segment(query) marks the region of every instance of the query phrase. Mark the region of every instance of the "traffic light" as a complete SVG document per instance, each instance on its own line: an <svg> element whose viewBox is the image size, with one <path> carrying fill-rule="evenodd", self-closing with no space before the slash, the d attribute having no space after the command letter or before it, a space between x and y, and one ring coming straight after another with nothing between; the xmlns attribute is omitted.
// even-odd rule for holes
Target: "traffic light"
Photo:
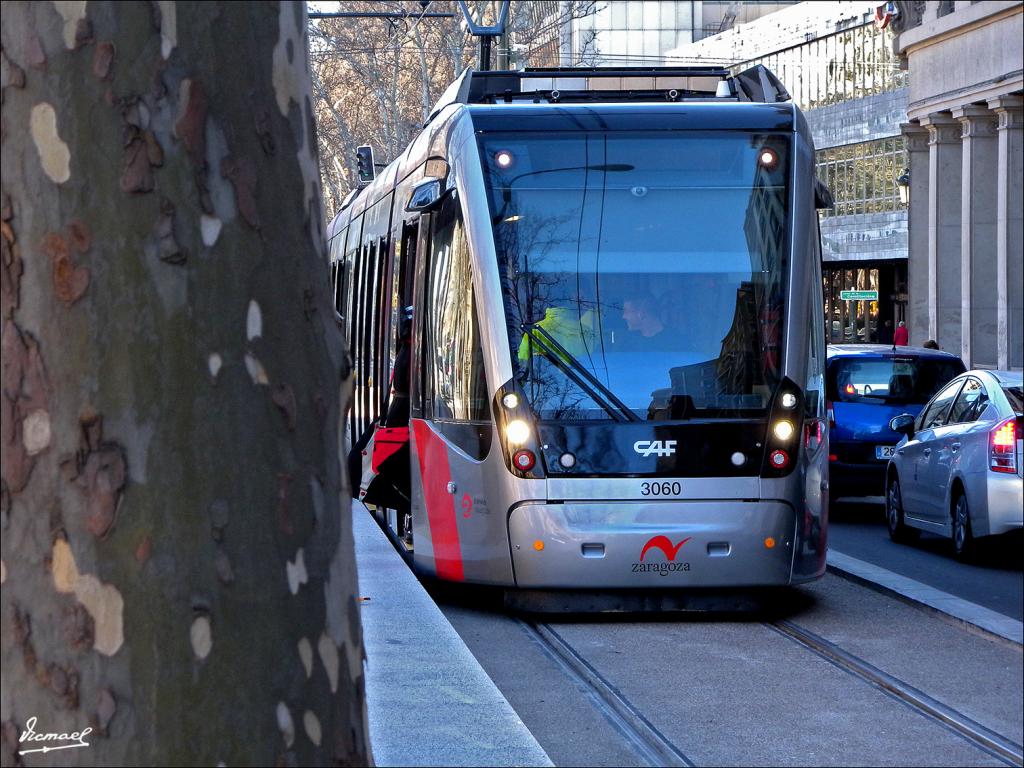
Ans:
<svg viewBox="0 0 1024 768"><path fill-rule="evenodd" d="M358 170L358 175L360 183L370 183L375 177L375 170L372 146L366 145L357 147L356 153Z"/></svg>

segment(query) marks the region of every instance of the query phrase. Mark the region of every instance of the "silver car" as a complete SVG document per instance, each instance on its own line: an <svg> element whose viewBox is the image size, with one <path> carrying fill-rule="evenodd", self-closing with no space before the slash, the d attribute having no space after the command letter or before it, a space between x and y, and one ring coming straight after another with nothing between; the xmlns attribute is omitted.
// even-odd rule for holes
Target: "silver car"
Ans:
<svg viewBox="0 0 1024 768"><path fill-rule="evenodd" d="M889 421L892 430L904 434L886 468L886 516L891 539L900 542L914 540L922 530L952 538L956 557L969 557L977 538L1009 532L1024 526L1024 480L1022 474L1022 414L1024 407L1021 372L972 370L958 376L932 397L917 417L903 413Z"/></svg>

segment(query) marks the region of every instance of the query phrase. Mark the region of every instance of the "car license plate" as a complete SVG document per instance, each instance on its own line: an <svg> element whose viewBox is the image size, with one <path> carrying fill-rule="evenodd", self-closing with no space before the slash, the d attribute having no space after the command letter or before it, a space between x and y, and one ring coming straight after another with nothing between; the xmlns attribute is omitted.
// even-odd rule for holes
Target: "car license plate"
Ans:
<svg viewBox="0 0 1024 768"><path fill-rule="evenodd" d="M882 460L891 458L895 455L896 447L894 446L876 446L875 451L876 459Z"/></svg>

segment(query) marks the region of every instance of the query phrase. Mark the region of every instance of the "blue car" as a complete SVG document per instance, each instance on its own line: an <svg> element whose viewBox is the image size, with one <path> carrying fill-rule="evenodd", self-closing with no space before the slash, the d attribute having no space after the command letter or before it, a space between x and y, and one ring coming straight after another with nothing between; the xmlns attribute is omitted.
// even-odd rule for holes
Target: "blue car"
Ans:
<svg viewBox="0 0 1024 768"><path fill-rule="evenodd" d="M934 394L956 376L966 370L959 356L941 351L914 347L870 344L846 345L829 345L827 349L826 394L830 433L830 500L846 497L885 496L885 469L903 435L890 430L889 421L895 416L908 413L916 416Z"/></svg>

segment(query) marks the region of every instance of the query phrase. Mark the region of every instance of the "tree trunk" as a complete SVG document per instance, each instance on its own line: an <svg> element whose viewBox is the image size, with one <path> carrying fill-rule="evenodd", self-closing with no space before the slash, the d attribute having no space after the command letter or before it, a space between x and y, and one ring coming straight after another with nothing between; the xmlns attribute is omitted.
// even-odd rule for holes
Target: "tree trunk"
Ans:
<svg viewBox="0 0 1024 768"><path fill-rule="evenodd" d="M301 4L202 2L3 3L2 567L3 764L19 762L19 751L71 742L20 740L23 736L91 730L86 747L61 750L57 764L366 764L369 760L362 667L363 655L349 510L339 459L339 415L346 401L343 344L330 303L307 57L305 12Z"/></svg>

